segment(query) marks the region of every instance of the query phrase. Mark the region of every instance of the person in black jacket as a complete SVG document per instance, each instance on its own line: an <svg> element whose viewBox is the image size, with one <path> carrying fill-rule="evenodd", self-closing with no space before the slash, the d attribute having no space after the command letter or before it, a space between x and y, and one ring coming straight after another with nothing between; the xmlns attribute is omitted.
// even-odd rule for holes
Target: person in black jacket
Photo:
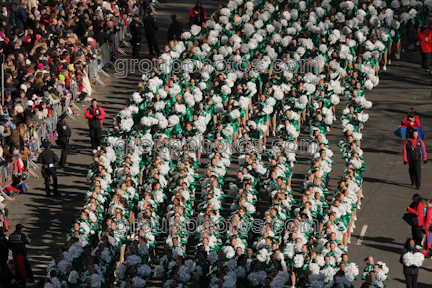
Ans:
<svg viewBox="0 0 432 288"><path fill-rule="evenodd" d="M181 35L183 32L183 27L181 22L180 22L176 19L177 15L176 14L172 14L171 16L172 22L169 24L167 34L168 41L175 40L179 40Z"/></svg>
<svg viewBox="0 0 432 288"><path fill-rule="evenodd" d="M144 19L144 23L145 33L149 48L149 53L152 55L156 54L158 57L160 54L160 50L158 45L157 32L159 28L156 22L156 20L154 16L154 13L151 9L148 14Z"/></svg>
<svg viewBox="0 0 432 288"><path fill-rule="evenodd" d="M130 29L132 36L131 43L133 47L132 52L132 59L139 59L139 55L143 33L143 29L142 24L139 20L139 16L140 15L136 14L133 16L133 20L130 24Z"/></svg>
<svg viewBox="0 0 432 288"><path fill-rule="evenodd" d="M406 287L409 288L417 288L417 282L419 271L419 267L413 266L406 266L403 262L403 256L407 253L413 253L420 252L420 251L416 249L415 241L411 238L409 238L406 242L401 254L400 261L401 264L403 264L403 272L405 276L406 282Z"/></svg>
<svg viewBox="0 0 432 288"><path fill-rule="evenodd" d="M413 128L413 134L411 138L407 138L404 144L403 149L403 159L405 165L409 164L409 172L411 181L411 185L415 187L419 190L421 190L421 162L422 160L426 165L427 161L427 154L425 145L422 139L418 138L419 134L417 128Z"/></svg>
<svg viewBox="0 0 432 288"><path fill-rule="evenodd" d="M69 146L69 139L71 135L71 130L68 126L66 122L66 118L67 116L66 114L62 114L59 119L60 120L57 124L58 141L57 143L62 147L62 151L59 166L59 168L63 168L66 164L67 157Z"/></svg>
<svg viewBox="0 0 432 288"><path fill-rule="evenodd" d="M30 244L30 238L21 230L25 227L21 224L16 224L16 231L12 233L9 237L9 242L8 240L9 247L13 254L13 257L17 264L17 266L24 280L24 281L29 278L30 282L34 281L33 273L31 269L27 254L26 245Z"/></svg>
<svg viewBox="0 0 432 288"><path fill-rule="evenodd" d="M49 181L50 183L50 176L52 176L53 180L54 192L54 196L59 196L58 191L58 186L56 170L55 164L59 162L59 159L55 152L50 149L51 144L48 140L44 140L42 146L43 144L44 151L41 152L38 158L38 163L42 163L42 174L45 180L45 189L47 196L50 196L51 192L50 186Z"/></svg>

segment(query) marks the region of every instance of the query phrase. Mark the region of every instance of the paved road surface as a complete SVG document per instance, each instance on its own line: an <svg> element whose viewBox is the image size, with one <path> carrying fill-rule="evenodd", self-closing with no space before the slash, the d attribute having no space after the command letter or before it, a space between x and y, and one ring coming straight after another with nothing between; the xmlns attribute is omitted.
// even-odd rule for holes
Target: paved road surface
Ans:
<svg viewBox="0 0 432 288"><path fill-rule="evenodd" d="M358 264L361 271L364 267L363 259L371 254L376 260L386 262L390 269L390 281L386 283L388 288L400 288L405 287L401 266L399 262L399 254L405 241L411 234L410 229L401 218L413 194L418 192L411 188L407 168L402 161L402 140L392 134L410 107L416 108L427 135L432 126L432 101L428 99L432 88L430 84L431 76L419 68L420 58L417 46L414 51L402 55L402 60L394 61L385 72L381 73L379 86L366 94L367 99L373 101L373 106L368 112L370 117L363 134L362 148L365 153L365 162L368 168L364 174L364 196L361 208L358 212L356 225L348 252L350 260ZM78 105L81 110L75 112L76 120L68 119L73 131L71 150L68 160L69 166L59 172L59 187L63 194L62 198L46 198L43 189L43 179L32 178L26 181L30 187L29 191L8 204L10 213L9 222L12 228L18 223L24 224L25 230L33 240L28 252L38 280L45 275L47 264L65 242L65 237L83 204L84 194L87 188L85 178L91 159L90 142L84 112L88 103ZM141 75L134 74L122 79L114 78L114 69L107 69L112 78L106 79L106 86L95 86L95 96L107 113L104 131L111 126L113 117L125 104L130 95L135 91ZM166 8L157 8L157 19L161 27L159 34L159 45L166 44L166 28L170 20L168 16L175 12L187 28L188 10L194 6L194 1L184 0L171 3L163 3ZM335 155L336 164L331 174L330 191L334 191L344 167L340 152L335 144L342 138L341 124L337 123L330 133L328 137ZM309 160L309 155L301 154L297 157L300 163L294 167L293 190L298 191L307 168L305 164ZM432 169L431 164L423 165L422 173L423 179L421 195L425 198L432 198ZM426 260L420 272L419 288L432 286L432 260ZM209 15L216 10L219 2L206 0L204 7ZM147 43L143 43L141 54L143 58L148 57ZM432 142L426 140L427 149L432 153ZM354 281L354 286L360 288L362 281ZM344 103L341 103L337 113L339 118ZM360 233L367 226L360 245ZM194 255L193 248L189 247L188 254ZM160 287L160 282L153 282L155 286Z"/></svg>

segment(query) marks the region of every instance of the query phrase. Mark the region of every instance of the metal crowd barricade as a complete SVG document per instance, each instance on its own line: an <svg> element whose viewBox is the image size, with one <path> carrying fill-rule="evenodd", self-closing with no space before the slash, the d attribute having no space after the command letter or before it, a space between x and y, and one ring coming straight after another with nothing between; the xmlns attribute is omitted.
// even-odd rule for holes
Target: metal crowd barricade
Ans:
<svg viewBox="0 0 432 288"><path fill-rule="evenodd" d="M80 109L75 103L77 99L78 93L78 85L76 81L74 81L71 86L72 88L72 99L71 104L75 109L80 110Z"/></svg>
<svg viewBox="0 0 432 288"><path fill-rule="evenodd" d="M15 156L10 163L9 161L1 166L0 167L0 175L1 187L0 194L5 198L11 201L13 200L5 193L3 191L5 188L12 184L13 180L13 176L14 174L18 174L18 165L19 157Z"/></svg>
<svg viewBox="0 0 432 288"><path fill-rule="evenodd" d="M120 23L120 27L118 32L112 37L112 44L108 41L101 45L98 50L98 55L97 59L93 60L88 66L88 74L89 80L96 80L99 84L104 85L104 82L98 76L99 72L103 75L108 78L110 77L104 70L107 64L110 64L114 66L114 62L111 61L112 58L117 59L116 54L117 50L121 55L127 55L121 47L124 46L131 48L131 45L126 41L127 29L126 23L129 23L130 18L124 19L124 23ZM71 104L76 108L74 104Z"/></svg>

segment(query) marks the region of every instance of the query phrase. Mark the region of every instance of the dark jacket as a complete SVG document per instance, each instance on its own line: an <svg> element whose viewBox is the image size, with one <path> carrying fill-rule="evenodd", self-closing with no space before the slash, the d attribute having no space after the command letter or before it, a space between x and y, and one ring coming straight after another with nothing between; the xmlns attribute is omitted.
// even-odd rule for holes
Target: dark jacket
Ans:
<svg viewBox="0 0 432 288"><path fill-rule="evenodd" d="M46 148L45 150L41 152L38 158L38 163L40 163L44 165L48 164L52 164L59 163L59 159L55 152L50 149L51 148Z"/></svg>
<svg viewBox="0 0 432 288"><path fill-rule="evenodd" d="M405 247L402 251L399 263L400 262L403 266L403 271L404 275L415 275L419 274L419 267L413 266L408 267L403 264L403 260L403 256L407 253L415 253L420 251L416 249L415 249L411 251L408 251L407 247L406 249Z"/></svg>
<svg viewBox="0 0 432 288"><path fill-rule="evenodd" d="M417 161L421 160L426 161L427 159L427 154L424 142L421 139L407 138L404 144L403 151L403 159L405 162L410 161Z"/></svg>
<svg viewBox="0 0 432 288"><path fill-rule="evenodd" d="M182 23L175 19L169 24L167 33L167 37L168 41L173 40L179 40L181 35L183 31L183 28Z"/></svg>
<svg viewBox="0 0 432 288"><path fill-rule="evenodd" d="M8 26L11 25L12 25L12 15L10 10L8 8L7 12L7 16L4 16L2 12L1 11L0 9L0 22L5 22Z"/></svg>
<svg viewBox="0 0 432 288"><path fill-rule="evenodd" d="M25 245L30 243L30 239L23 233L20 231L14 231L9 237L9 247L13 254L15 258L17 255L21 255L26 256L26 249Z"/></svg>
<svg viewBox="0 0 432 288"><path fill-rule="evenodd" d="M157 31L159 28L154 17L154 16L149 15L144 18L144 24L145 34L151 36L156 35Z"/></svg>
<svg viewBox="0 0 432 288"><path fill-rule="evenodd" d="M143 27L141 23L141 22L134 20L130 23L130 30L132 35L131 44L134 45L135 45L141 42L143 35Z"/></svg>
<svg viewBox="0 0 432 288"><path fill-rule="evenodd" d="M71 130L65 121L61 120L57 123L57 133L58 131L59 138L63 138L70 137L71 135Z"/></svg>
<svg viewBox="0 0 432 288"><path fill-rule="evenodd" d="M199 7L195 6L195 7L191 9L189 13L190 17L190 20L189 25L191 26L195 24L196 25L201 26L203 22L204 22L207 20L207 16L205 10L204 11L203 7Z"/></svg>
<svg viewBox="0 0 432 288"><path fill-rule="evenodd" d="M19 7L16 13L15 14L15 23L18 24L26 24L28 18L23 7Z"/></svg>
<svg viewBox="0 0 432 288"><path fill-rule="evenodd" d="M94 108L91 106L86 110L85 115L85 116L88 120L88 123L90 128L102 128L103 124L103 119L107 118L106 117L106 114L102 107L97 106L99 107Z"/></svg>

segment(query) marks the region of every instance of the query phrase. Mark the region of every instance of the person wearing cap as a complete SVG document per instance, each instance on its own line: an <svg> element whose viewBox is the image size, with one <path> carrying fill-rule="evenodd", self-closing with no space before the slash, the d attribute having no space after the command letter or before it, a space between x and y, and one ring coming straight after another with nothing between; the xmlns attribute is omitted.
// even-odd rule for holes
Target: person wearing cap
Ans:
<svg viewBox="0 0 432 288"><path fill-rule="evenodd" d="M41 152L38 158L38 163L42 163L42 169L41 171L45 181L45 191L48 197L51 195L50 183L50 175L53 178L54 196L59 196L58 189L58 184L55 163L59 163L59 159L55 152L50 149L51 143L45 139L42 144L44 151Z"/></svg>
<svg viewBox="0 0 432 288"><path fill-rule="evenodd" d="M426 25L421 28L421 32L418 36L413 38L414 41L418 41L420 42L420 46L422 58L422 68L429 72L430 71L429 67L430 57L431 59L432 45L432 32L428 29Z"/></svg>
<svg viewBox="0 0 432 288"><path fill-rule="evenodd" d="M156 54L158 57L160 54L160 50L158 45L157 32L159 28L156 22L156 20L154 16L154 12L150 9L148 14L144 19L144 23L145 33L149 49L150 56Z"/></svg>
<svg viewBox="0 0 432 288"><path fill-rule="evenodd" d="M176 13L171 15L172 22L169 24L167 33L167 37L168 41L175 40L180 40L180 37L183 32L183 27L181 22L176 19L177 17Z"/></svg>
<svg viewBox="0 0 432 288"><path fill-rule="evenodd" d="M139 20L139 15L134 13L133 20L130 24L130 29L132 36L131 43L133 46L132 55L132 59L138 59L141 46L141 44L143 33L143 28L142 24Z"/></svg>
<svg viewBox="0 0 432 288"><path fill-rule="evenodd" d="M71 130L67 124L66 121L67 114L62 114L59 119L60 119L58 123L57 124L57 130L58 136L57 143L62 147L62 151L59 166L59 168L63 168L66 164L67 157L69 146L69 139L71 135Z"/></svg>
<svg viewBox="0 0 432 288"><path fill-rule="evenodd" d="M421 161L424 161L425 165L427 162L427 154L425 146L423 140L418 138L418 133L417 128L413 128L412 138L407 138L404 144L403 149L403 159L405 165L409 164L409 171L411 182L411 186L416 187L416 189L421 190Z"/></svg>
<svg viewBox="0 0 432 288"><path fill-rule="evenodd" d="M100 146L100 144L102 137L102 133L103 119L105 119L106 115L106 114L102 107L99 107L97 103L97 99L93 99L92 102L91 106L86 110L85 115L85 116L88 120L92 149L95 149Z"/></svg>
<svg viewBox="0 0 432 288"><path fill-rule="evenodd" d="M21 224L17 224L16 229L9 237L8 243L9 245L9 249L12 251L13 257L16 260L18 268L24 280L28 279L32 282L34 281L33 274L28 259L26 247L27 244L30 244L30 238L21 230L25 227Z"/></svg>

